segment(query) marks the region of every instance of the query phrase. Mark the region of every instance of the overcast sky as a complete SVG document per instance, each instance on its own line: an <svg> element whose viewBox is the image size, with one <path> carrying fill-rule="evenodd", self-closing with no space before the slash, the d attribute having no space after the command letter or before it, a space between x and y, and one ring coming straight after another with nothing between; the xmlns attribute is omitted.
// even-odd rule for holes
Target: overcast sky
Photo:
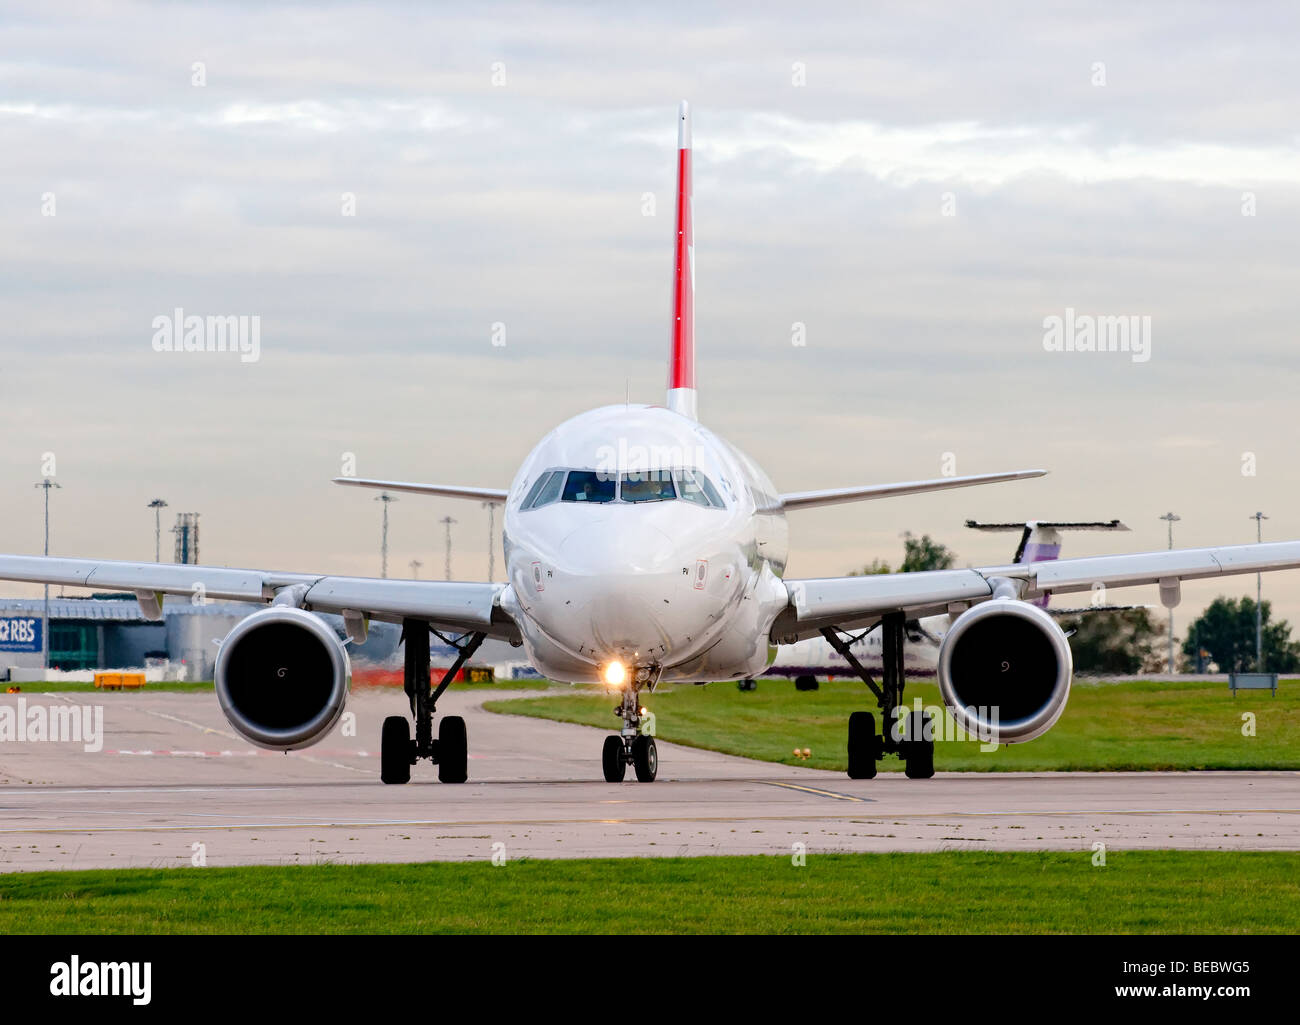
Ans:
<svg viewBox="0 0 1300 1025"><path fill-rule="evenodd" d="M151 559L154 496L200 516L204 563L377 575L380 511L373 494L329 484L353 452L358 475L505 487L529 448L559 420L608 401L664 401L677 101L694 109L698 365L701 419L748 451L785 491L940 476L949 452L961 474L1044 466L1046 479L792 514L790 576L837 575L878 557L898 563L903 529L932 533L972 565L1006 562L1016 539L963 530L965 518L1123 518L1132 534L1068 536L1066 555L1165 547L1168 509L1179 546L1249 542L1262 509L1266 539L1300 538L1296 349L1300 228L1300 74L1294 56L1299 16L1293 4L897 4L637 5L156 5L7 3L0 15L0 507L4 552L40 552L42 458L54 453L53 554ZM487 513L477 505L405 496L391 508L390 575L442 576L442 516L454 516L455 577L487 578ZM153 351L154 317L185 313L261 317L261 358ZM1045 317L1150 316L1151 355L1044 351ZM1219 593L1254 595L1253 577L1186 586L1180 623ZM1280 614L1300 623L1300 573L1264 578Z"/></svg>

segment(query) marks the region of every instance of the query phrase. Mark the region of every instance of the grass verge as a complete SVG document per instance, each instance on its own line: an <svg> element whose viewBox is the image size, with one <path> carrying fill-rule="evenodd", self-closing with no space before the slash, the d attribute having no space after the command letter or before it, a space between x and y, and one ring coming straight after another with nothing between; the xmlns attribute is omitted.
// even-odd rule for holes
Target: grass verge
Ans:
<svg viewBox="0 0 1300 1025"><path fill-rule="evenodd" d="M1234 699L1225 684L1140 682L1074 684L1067 708L1055 727L1038 740L985 752L976 741L937 742L935 760L937 770L998 771L1082 771L1248 769L1300 769L1300 681L1283 680L1275 698L1264 692L1244 692ZM646 697L659 739L756 759L842 771L847 770L846 741L848 715L855 710L874 710L875 700L860 682L836 679L814 692L798 692L788 679L767 679L754 692L741 692L731 683L717 683L704 687L666 687ZM585 724L615 730L614 697L589 690L575 695L487 702L488 710ZM908 681L907 700L920 697L924 706L941 706L935 683ZM901 761L886 757L881 770L901 771ZM955 725L944 711L945 736L955 736ZM794 756L794 748L811 750L807 761Z"/></svg>
<svg viewBox="0 0 1300 1025"><path fill-rule="evenodd" d="M810 854L801 868L787 856L512 861L498 868L486 862L53 872L0 875L0 934L329 933L1295 933L1300 927L1300 854L1149 851L1111 853L1104 868L1093 866L1091 851L1073 853Z"/></svg>
<svg viewBox="0 0 1300 1025"><path fill-rule="evenodd" d="M150 692L211 692L215 688L212 681L185 682L181 681L165 681L148 683L141 689L107 689L97 688L92 682L77 682L59 681L53 682L32 681L26 682L0 684L0 694L12 687L19 688L18 694L65 693L77 692L86 693L129 695Z"/></svg>

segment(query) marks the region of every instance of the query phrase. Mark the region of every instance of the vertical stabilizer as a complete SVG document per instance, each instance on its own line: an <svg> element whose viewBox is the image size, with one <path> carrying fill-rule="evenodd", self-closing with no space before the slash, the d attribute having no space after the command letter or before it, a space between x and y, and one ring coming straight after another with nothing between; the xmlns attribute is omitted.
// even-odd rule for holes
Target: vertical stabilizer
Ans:
<svg viewBox="0 0 1300 1025"><path fill-rule="evenodd" d="M965 525L969 528L984 531L1021 532L1021 538L1013 560L1016 564L1054 561L1059 558L1062 542L1060 531L1126 531L1130 529L1116 518L1110 521L1047 521L1035 520L1018 523L981 523L968 519ZM1047 608L1050 598L1048 594L1032 602L1042 608Z"/></svg>
<svg viewBox="0 0 1300 1025"><path fill-rule="evenodd" d="M695 374L693 212L691 127L689 105L684 101L680 104L678 125L677 182L675 212L675 248L672 304L673 310L672 338L667 397L668 408L692 419L697 419L697 398Z"/></svg>

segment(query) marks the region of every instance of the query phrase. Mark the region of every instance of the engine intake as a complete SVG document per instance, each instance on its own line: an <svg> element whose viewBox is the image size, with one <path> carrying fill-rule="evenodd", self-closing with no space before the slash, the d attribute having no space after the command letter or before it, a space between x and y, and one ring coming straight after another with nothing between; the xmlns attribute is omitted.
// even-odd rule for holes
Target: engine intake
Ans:
<svg viewBox="0 0 1300 1025"><path fill-rule="evenodd" d="M942 698L956 721L966 732L1000 744L1030 741L1045 732L1059 719L1067 702L1072 675L1072 654L1065 634L1046 612L1029 603L1002 597L978 605L957 618L945 636L938 655L937 675Z"/></svg>
<svg viewBox="0 0 1300 1025"><path fill-rule="evenodd" d="M235 626L221 644L215 667L215 686L222 711L236 731L254 745L284 751L309 746L331 730L343 712L350 683L350 659L333 630L316 615L293 607L271 607L250 615Z"/></svg>

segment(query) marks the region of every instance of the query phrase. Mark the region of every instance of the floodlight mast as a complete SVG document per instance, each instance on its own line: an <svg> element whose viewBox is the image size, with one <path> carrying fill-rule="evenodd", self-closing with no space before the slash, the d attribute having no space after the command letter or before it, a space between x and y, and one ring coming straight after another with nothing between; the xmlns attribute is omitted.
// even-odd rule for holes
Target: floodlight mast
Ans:
<svg viewBox="0 0 1300 1025"><path fill-rule="evenodd" d="M1262 658L1262 615L1261 611L1262 591L1262 574L1257 573L1256 631L1256 672L1264 672ZM1257 526L1257 543L1262 543L1262 520L1270 518L1258 510L1251 518L1256 520Z"/></svg>
<svg viewBox="0 0 1300 1025"><path fill-rule="evenodd" d="M446 534L445 539L445 578L448 582L452 579L451 570L451 553L452 549L451 534L451 526L459 521L449 516L445 516L440 522L445 525Z"/></svg>
<svg viewBox="0 0 1300 1025"><path fill-rule="evenodd" d="M33 486L44 490L44 556L49 557L49 498L51 488L62 488L52 478L47 476ZM49 585L45 584L44 590L42 628L43 666L47 673L50 667L49 614Z"/></svg>
<svg viewBox="0 0 1300 1025"><path fill-rule="evenodd" d="M381 546L381 578L387 578L388 553L388 528L389 524L388 513L388 505L398 500L387 492L383 492L374 500L383 503Z"/></svg>
<svg viewBox="0 0 1300 1025"><path fill-rule="evenodd" d="M1174 630L1173 609L1171 605L1169 612L1168 657L1168 673L1175 674L1174 639ZM1170 512L1158 518L1167 522L1168 526L1168 549L1173 550L1172 529L1173 523L1182 519L1177 515Z"/></svg>
<svg viewBox="0 0 1300 1025"><path fill-rule="evenodd" d="M147 506L155 511L155 562L160 562L160 545L161 523L160 517L161 509L165 508L169 505L166 501L160 498L155 498Z"/></svg>
<svg viewBox="0 0 1300 1025"><path fill-rule="evenodd" d="M495 559L494 539L495 535L495 503L485 502L481 505L486 508L488 512L489 537L488 542L488 583L494 583Z"/></svg>

